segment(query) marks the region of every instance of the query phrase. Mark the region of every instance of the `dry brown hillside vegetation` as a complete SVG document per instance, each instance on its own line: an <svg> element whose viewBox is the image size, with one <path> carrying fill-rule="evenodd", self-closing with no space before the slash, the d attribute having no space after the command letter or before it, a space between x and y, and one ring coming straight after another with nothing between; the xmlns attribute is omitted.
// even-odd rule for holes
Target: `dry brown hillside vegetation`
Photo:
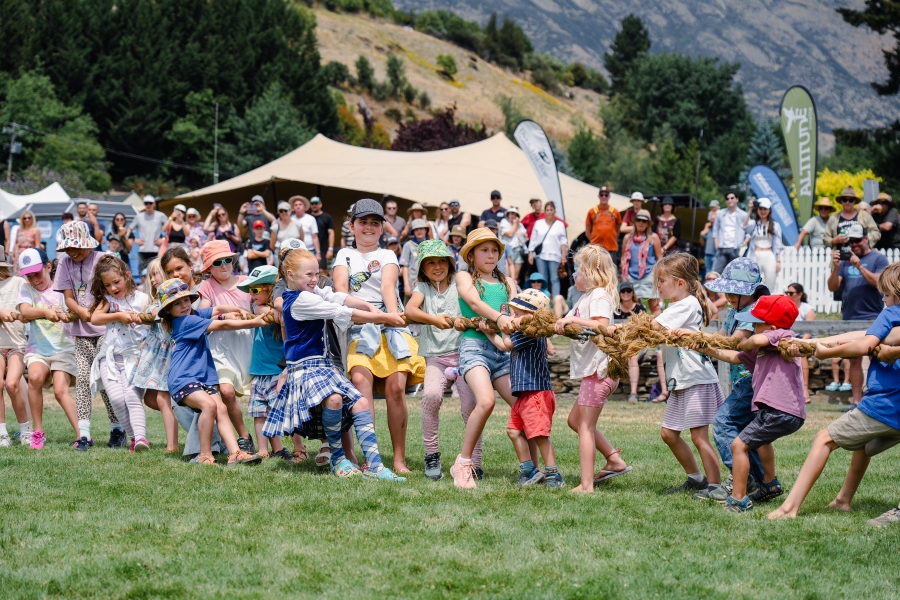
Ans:
<svg viewBox="0 0 900 600"><path fill-rule="evenodd" d="M440 108L456 104L458 118L470 123L484 123L490 131L503 130L504 117L496 102L498 95L512 98L523 114L541 124L551 138L567 140L574 136L579 121L598 132L602 130L602 124L597 115L600 95L592 91L562 86L568 97L554 96L531 84L527 73L513 73L500 68L457 46L411 29L366 16L334 13L326 10L315 10L322 65L334 60L345 64L355 76L356 72L354 64L360 55L366 56L374 68L378 80L386 80L386 58L393 53L404 61L406 78L411 85L430 96L432 108ZM377 101L366 93L362 95L380 124L394 137L399 124L384 113L394 107L404 114L408 108L419 118L428 118L430 114L419 106L407 104L400 100ZM441 54L453 56L459 71L452 81L441 75L436 59ZM359 94L345 89L343 93L349 105L356 106Z"/></svg>

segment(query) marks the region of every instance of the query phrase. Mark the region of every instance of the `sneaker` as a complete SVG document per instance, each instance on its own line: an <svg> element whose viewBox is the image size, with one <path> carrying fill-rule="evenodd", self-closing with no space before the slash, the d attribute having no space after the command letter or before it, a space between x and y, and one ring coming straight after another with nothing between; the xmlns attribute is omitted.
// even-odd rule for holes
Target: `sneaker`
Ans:
<svg viewBox="0 0 900 600"><path fill-rule="evenodd" d="M238 445L240 450L246 453L251 454L255 454L256 450L253 443L252 436L248 436L247 438L239 437L237 440Z"/></svg>
<svg viewBox="0 0 900 600"><path fill-rule="evenodd" d="M235 454L229 456L227 466L246 465L251 465L260 463L262 459L258 454L246 452L242 450L238 450Z"/></svg>
<svg viewBox="0 0 900 600"><path fill-rule="evenodd" d="M337 464L332 466L332 470L333 474L341 478L346 478L359 477L363 475L361 471L351 463L348 459L344 458Z"/></svg>
<svg viewBox="0 0 900 600"><path fill-rule="evenodd" d="M739 513L749 511L753 509L753 504L749 497L745 496L742 500L738 501L729 495L724 505L724 509L729 512Z"/></svg>
<svg viewBox="0 0 900 600"><path fill-rule="evenodd" d="M639 401L639 396L636 394L630 394L628 397L628 402L633 403L635 403Z"/></svg>
<svg viewBox="0 0 900 600"><path fill-rule="evenodd" d="M721 504L725 503L727 499L731 494L730 490L726 489L725 485L721 485L716 488L708 492L708 499L717 502Z"/></svg>
<svg viewBox="0 0 900 600"><path fill-rule="evenodd" d="M32 437L32 433L30 432L26 433L16 432L19 433L19 440L21 444L26 446L30 446Z"/></svg>
<svg viewBox="0 0 900 600"><path fill-rule="evenodd" d="M132 437L129 448L129 452L133 453L135 450L134 451L135 445L135 439L133 438Z"/></svg>
<svg viewBox="0 0 900 600"><path fill-rule="evenodd" d="M286 448L282 448L281 450L272 454L272 458L280 458L285 461L292 462L294 457L292 453Z"/></svg>
<svg viewBox="0 0 900 600"><path fill-rule="evenodd" d="M144 451L149 450L150 446L146 438L141 437L136 439L133 443L133 449L132 451L136 452L140 452Z"/></svg>
<svg viewBox="0 0 900 600"><path fill-rule="evenodd" d="M111 429L109 441L106 446L108 448L125 448L127 441L127 435L123 429Z"/></svg>
<svg viewBox="0 0 900 600"><path fill-rule="evenodd" d="M405 482L407 478L394 474L391 470L385 466L384 466L376 473L370 469L367 470L362 473L364 477L372 479L392 481L395 482Z"/></svg>
<svg viewBox="0 0 900 600"><path fill-rule="evenodd" d="M32 449L39 450L44 448L45 439L45 435L43 431L35 431L31 433L30 448Z"/></svg>
<svg viewBox="0 0 900 600"><path fill-rule="evenodd" d="M543 484L546 478L545 473L536 468L529 474L521 472L517 481L517 485L522 486L529 486Z"/></svg>
<svg viewBox="0 0 900 600"><path fill-rule="evenodd" d="M72 446L75 450L85 452L91 448L94 444L93 440L86 437L82 436L75 441Z"/></svg>
<svg viewBox="0 0 900 600"><path fill-rule="evenodd" d="M464 489L474 489L476 486L473 476L475 469L471 461L460 462L459 455L450 468L450 473L454 480L454 485L459 488Z"/></svg>
<svg viewBox="0 0 900 600"><path fill-rule="evenodd" d="M833 382L829 384L824 388L824 389L829 392L835 392L839 390L841 386L841 384L837 382Z"/></svg>
<svg viewBox="0 0 900 600"><path fill-rule="evenodd" d="M709 484L707 478L704 476L700 481L696 481L688 477L684 483L677 487L666 490L664 494L671 495L679 492L696 490L701 491L707 489Z"/></svg>
<svg viewBox="0 0 900 600"><path fill-rule="evenodd" d="M545 479L547 488L552 489L560 489L564 487L565 483L560 473L556 471L556 473L546 475L546 479Z"/></svg>
<svg viewBox="0 0 900 600"><path fill-rule="evenodd" d="M878 517L868 520L868 524L877 527L881 527L900 522L900 507L896 507L889 510Z"/></svg>
<svg viewBox="0 0 900 600"><path fill-rule="evenodd" d="M484 479L484 471L481 466L476 466L474 470L474 479L480 481Z"/></svg>
<svg viewBox="0 0 900 600"><path fill-rule="evenodd" d="M440 458L441 456L440 452L436 452L434 453L426 454L424 458L425 468L425 476L435 481L441 480L443 476Z"/></svg>
<svg viewBox="0 0 900 600"><path fill-rule="evenodd" d="M697 493L692 496L693 499L702 500L713 500L711 494L717 490L721 489L723 487L720 485L709 485L706 489L701 491Z"/></svg>
<svg viewBox="0 0 900 600"><path fill-rule="evenodd" d="M848 383L842 383L839 387L838 391L843 392L848 392L852 391L852 384Z"/></svg>
<svg viewBox="0 0 900 600"><path fill-rule="evenodd" d="M0 448L7 448L12 446L12 442L11 438L8 433L0 434Z"/></svg>
<svg viewBox="0 0 900 600"><path fill-rule="evenodd" d="M847 413L851 412L857 408L857 404L851 402L851 404L841 409L840 413Z"/></svg>

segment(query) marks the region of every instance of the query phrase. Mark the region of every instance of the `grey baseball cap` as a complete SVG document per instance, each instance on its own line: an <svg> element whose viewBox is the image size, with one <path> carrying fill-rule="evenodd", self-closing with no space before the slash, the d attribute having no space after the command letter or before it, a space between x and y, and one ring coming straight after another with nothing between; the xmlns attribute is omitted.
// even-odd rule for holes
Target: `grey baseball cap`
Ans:
<svg viewBox="0 0 900 600"><path fill-rule="evenodd" d="M352 219L355 219L367 216L375 215L384 220L384 212L381 204L374 200L366 198L356 202L353 208Z"/></svg>

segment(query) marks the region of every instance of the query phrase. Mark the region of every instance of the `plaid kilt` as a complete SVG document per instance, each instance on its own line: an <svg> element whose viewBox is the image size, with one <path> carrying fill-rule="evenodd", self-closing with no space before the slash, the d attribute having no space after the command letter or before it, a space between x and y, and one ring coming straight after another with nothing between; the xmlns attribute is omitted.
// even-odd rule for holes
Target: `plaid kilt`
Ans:
<svg viewBox="0 0 900 600"><path fill-rule="evenodd" d="M262 431L264 436L273 437L297 433L310 439L324 439L325 435L321 423L321 403L334 393L342 396L344 414L342 430L347 431L352 423L349 412L353 405L363 397L342 372L335 368L332 362L325 358L312 358L288 365L287 379L278 396L270 408L268 416Z"/></svg>

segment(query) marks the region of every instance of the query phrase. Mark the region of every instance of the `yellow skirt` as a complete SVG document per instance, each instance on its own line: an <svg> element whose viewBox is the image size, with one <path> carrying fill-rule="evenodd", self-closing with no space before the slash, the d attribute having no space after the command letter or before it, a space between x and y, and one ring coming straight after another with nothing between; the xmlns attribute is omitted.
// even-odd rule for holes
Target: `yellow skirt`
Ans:
<svg viewBox="0 0 900 600"><path fill-rule="evenodd" d="M408 373L406 386L417 385L424 382L425 368L425 359L418 355L418 345L415 339L408 334L403 333L413 356L402 360L397 360L389 350L386 336L382 333L380 346L372 358L356 352L357 340L352 341L348 346L347 359L347 372L350 373L354 367L362 367L370 371L376 379L374 388L377 393L384 393L384 379L393 374L400 372Z"/></svg>

